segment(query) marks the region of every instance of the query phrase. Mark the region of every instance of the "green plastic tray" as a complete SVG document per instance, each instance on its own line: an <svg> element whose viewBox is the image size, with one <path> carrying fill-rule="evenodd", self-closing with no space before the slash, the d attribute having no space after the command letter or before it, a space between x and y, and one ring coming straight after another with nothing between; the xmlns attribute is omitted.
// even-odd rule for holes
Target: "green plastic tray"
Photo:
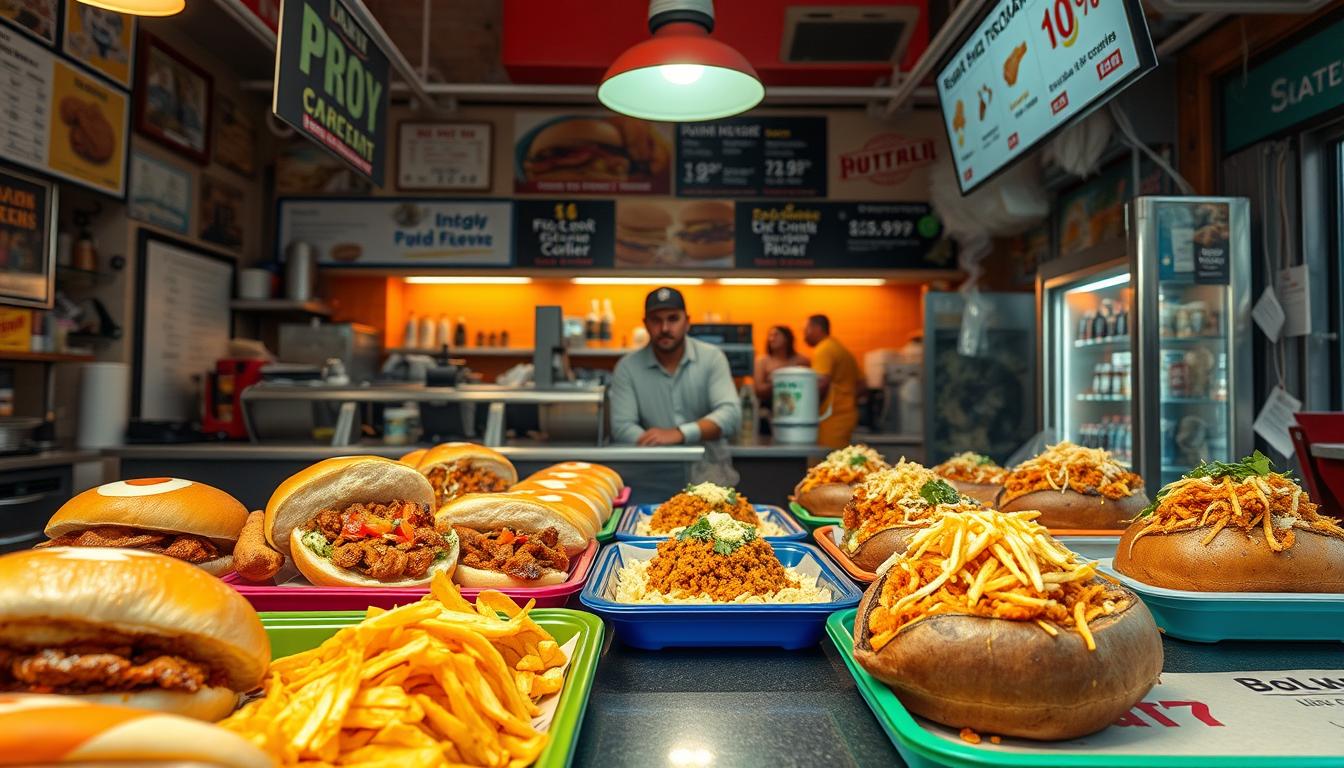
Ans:
<svg viewBox="0 0 1344 768"><path fill-rule="evenodd" d="M614 510L612 514L604 525L598 532L595 538L600 543L607 543L613 540L615 536L615 532L626 511L625 506Z"/></svg>
<svg viewBox="0 0 1344 768"><path fill-rule="evenodd" d="M912 768L987 768L994 766L1057 768L1207 768L1211 766L1243 768L1338 768L1341 764L1340 757L1318 756L1181 756L1154 754L1149 755L1066 752L1056 753L1010 753L946 740L931 733L921 726L904 707L888 686L870 675L858 664L853 655L853 627L858 609L835 612L827 620L826 631L856 681L858 689L906 763Z"/></svg>
<svg viewBox="0 0 1344 768"><path fill-rule="evenodd" d="M789 507L796 519L811 531L827 525L840 525L842 521L841 518L812 515L808 510L796 502L791 500L789 503Z"/></svg>
<svg viewBox="0 0 1344 768"><path fill-rule="evenodd" d="M567 768L572 761L599 658L604 629L601 619L589 613L561 608L533 609L529 615L562 645L578 634L580 639L573 653L556 712L549 731L550 739L534 764L534 768ZM342 628L358 624L366 614L361 611L335 612L264 612L259 614L271 642L273 658L293 654L314 648Z"/></svg>

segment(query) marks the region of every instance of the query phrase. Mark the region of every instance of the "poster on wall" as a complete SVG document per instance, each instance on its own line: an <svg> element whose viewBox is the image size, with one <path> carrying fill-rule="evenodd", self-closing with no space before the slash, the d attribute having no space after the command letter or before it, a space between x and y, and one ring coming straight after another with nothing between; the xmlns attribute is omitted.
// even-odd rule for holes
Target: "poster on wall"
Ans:
<svg viewBox="0 0 1344 768"><path fill-rule="evenodd" d="M786 202L738 202L737 207L737 267L743 269L821 269L834 268L885 269L940 269L953 267L951 248L940 246L941 224L927 203L808 202L790 201Z"/></svg>
<svg viewBox="0 0 1344 768"><path fill-rule="evenodd" d="M615 242L615 202L607 200L547 200L529 199L514 201L514 265L520 267L574 269L612 267Z"/></svg>
<svg viewBox="0 0 1344 768"><path fill-rule="evenodd" d="M681 123L676 126L677 148L677 195L700 197L825 197L827 193L827 118L823 116L749 116L694 123Z"/></svg>
<svg viewBox="0 0 1344 768"><path fill-rule="evenodd" d="M66 0L62 48L67 55L124 88L131 88L136 28L135 16L101 9L76 0Z"/></svg>
<svg viewBox="0 0 1344 768"><path fill-rule="evenodd" d="M672 151L671 126L613 114L559 114L552 112L520 112L516 114L512 162L514 173L514 192L521 194L579 194L670 195Z"/></svg>
<svg viewBox="0 0 1344 768"><path fill-rule="evenodd" d="M323 194L338 195L351 195L368 194L374 189L372 183L333 155L304 138L295 138L281 144L278 150L275 162L276 195L293 197Z"/></svg>
<svg viewBox="0 0 1344 768"><path fill-rule="evenodd" d="M726 269L733 267L733 255L737 243L733 202L725 200L618 200L616 204L616 221L615 266L619 268L669 268Z"/></svg>
<svg viewBox="0 0 1344 768"><path fill-rule="evenodd" d="M290 0L282 4L277 46L272 109L276 115L317 144L326 148L380 187L384 180L390 83L388 58L342 0Z"/></svg>
<svg viewBox="0 0 1344 768"><path fill-rule="evenodd" d="M238 247L243 244L244 196L242 189L202 173L200 195L199 236L202 240L228 247Z"/></svg>
<svg viewBox="0 0 1344 768"><path fill-rule="evenodd" d="M208 163L213 79L207 72L185 56L147 34L141 42L136 77L136 127L139 132L202 165Z"/></svg>
<svg viewBox="0 0 1344 768"><path fill-rule="evenodd" d="M47 44L54 46L56 42L57 17L60 0L0 0L0 18Z"/></svg>
<svg viewBox="0 0 1344 768"><path fill-rule="evenodd" d="M488 123L431 123L405 121L398 125L397 183L398 189L432 191L472 190L487 191L491 188L492 146L492 125Z"/></svg>
<svg viewBox="0 0 1344 768"><path fill-rule="evenodd" d="M56 192L54 184L22 174L0 171L0 303L45 308L52 306L56 215Z"/></svg>
<svg viewBox="0 0 1344 768"><path fill-rule="evenodd" d="M421 266L508 266L511 260L512 202L499 200L437 200L425 198L313 199L292 198L280 200L277 252L282 252L292 242L307 242L317 250L320 264L345 267L406 265Z"/></svg>
<svg viewBox="0 0 1344 768"><path fill-rule="evenodd" d="M193 201L191 176L188 171L140 152L132 152L130 164L130 183L128 197L129 217L181 234L188 234Z"/></svg>
<svg viewBox="0 0 1344 768"><path fill-rule="evenodd" d="M229 96L218 95L215 105L216 122L214 141L214 158L217 163L241 175L251 177L256 172L256 137L254 120L245 107Z"/></svg>
<svg viewBox="0 0 1344 768"><path fill-rule="evenodd" d="M1230 205L1224 202L1164 202L1157 209L1157 226L1159 279L1165 282L1192 282L1198 284L1227 285L1230 280Z"/></svg>
<svg viewBox="0 0 1344 768"><path fill-rule="evenodd" d="M939 153L946 150L939 111L928 109L915 109L903 114L897 123L876 122L864 114L837 112L829 116L829 196L836 199L851 200L913 200L926 198L929 190L929 174Z"/></svg>

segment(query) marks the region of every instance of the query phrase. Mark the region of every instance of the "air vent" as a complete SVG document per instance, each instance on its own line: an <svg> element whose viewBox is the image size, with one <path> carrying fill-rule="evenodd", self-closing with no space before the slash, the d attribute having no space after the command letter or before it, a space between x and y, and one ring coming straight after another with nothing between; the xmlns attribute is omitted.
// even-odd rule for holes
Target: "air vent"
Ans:
<svg viewBox="0 0 1344 768"><path fill-rule="evenodd" d="M913 5L791 6L787 8L780 57L781 61L792 63L855 63L896 62L902 58L920 12L919 6Z"/></svg>

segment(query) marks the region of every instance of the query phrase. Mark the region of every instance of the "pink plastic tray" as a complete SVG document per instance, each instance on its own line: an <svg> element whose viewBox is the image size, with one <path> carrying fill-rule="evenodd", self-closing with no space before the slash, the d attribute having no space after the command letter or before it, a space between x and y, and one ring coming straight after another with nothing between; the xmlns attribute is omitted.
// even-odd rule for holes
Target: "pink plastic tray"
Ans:
<svg viewBox="0 0 1344 768"><path fill-rule="evenodd" d="M419 600L428 590L424 588L317 587L308 584L300 574L284 584L250 582L242 579L235 573L228 573L221 579L244 596L259 611L320 611L363 610L371 606L387 609ZM564 607L571 596L581 591L587 580L598 546L597 541L590 541L588 547L574 559L568 580L560 584L540 587L508 588L499 590L520 603L535 599L537 607ZM463 597L474 602L480 588L461 588Z"/></svg>
<svg viewBox="0 0 1344 768"><path fill-rule="evenodd" d="M619 510L628 504L633 490L628 486L623 486L613 501L613 508Z"/></svg>

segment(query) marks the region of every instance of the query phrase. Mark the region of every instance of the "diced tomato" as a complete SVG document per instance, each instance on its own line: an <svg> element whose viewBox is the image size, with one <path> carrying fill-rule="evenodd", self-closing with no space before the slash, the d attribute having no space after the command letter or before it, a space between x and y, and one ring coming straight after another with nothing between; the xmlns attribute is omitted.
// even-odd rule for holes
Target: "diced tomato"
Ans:
<svg viewBox="0 0 1344 768"><path fill-rule="evenodd" d="M504 545L512 543L515 539L515 535L513 531L506 528L507 529L502 529L497 539L497 543Z"/></svg>
<svg viewBox="0 0 1344 768"><path fill-rule="evenodd" d="M524 534L518 534L515 538L515 543L518 545L526 544L528 540L528 536Z"/></svg>
<svg viewBox="0 0 1344 768"><path fill-rule="evenodd" d="M412 541L416 535L413 527L408 520L403 520L397 529L397 533L404 541Z"/></svg>
<svg viewBox="0 0 1344 768"><path fill-rule="evenodd" d="M379 537L392 531L393 527L391 521L377 517L366 517L363 523L362 535L372 537Z"/></svg>
<svg viewBox="0 0 1344 768"><path fill-rule="evenodd" d="M364 525L364 514L356 512L347 516L342 527L342 534L349 538L356 538L364 535L362 532Z"/></svg>

